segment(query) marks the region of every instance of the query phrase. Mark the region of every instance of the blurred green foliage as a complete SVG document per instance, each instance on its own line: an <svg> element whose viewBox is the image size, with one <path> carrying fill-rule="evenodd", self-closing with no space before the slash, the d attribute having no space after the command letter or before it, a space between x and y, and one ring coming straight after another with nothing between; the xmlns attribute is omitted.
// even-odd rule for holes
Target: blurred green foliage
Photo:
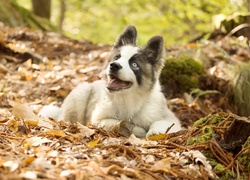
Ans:
<svg viewBox="0 0 250 180"><path fill-rule="evenodd" d="M107 43L112 44L117 36L127 24L132 24L137 27L139 36L139 43L142 44L146 43L149 38L155 34L164 36L166 45L176 44L189 41L193 39L202 33L212 31L212 15L223 13L228 15L236 11L245 11L248 9L244 5L242 0L235 1L229 0L205 0L201 1L195 0L115 0L65 0L67 8L63 27L64 32L69 36L78 39L85 38L97 43ZM52 21L57 24L59 11L59 0L52 0ZM18 3L27 7L29 6L30 0L18 0Z"/></svg>
<svg viewBox="0 0 250 180"><path fill-rule="evenodd" d="M168 58L167 57L166 62L161 74L161 82L163 86L166 90L170 90L175 92L167 92L167 94L176 93L190 92L191 90L199 87L199 77L204 74L204 72L201 64L195 60L191 57L185 56L182 57L178 58Z"/></svg>

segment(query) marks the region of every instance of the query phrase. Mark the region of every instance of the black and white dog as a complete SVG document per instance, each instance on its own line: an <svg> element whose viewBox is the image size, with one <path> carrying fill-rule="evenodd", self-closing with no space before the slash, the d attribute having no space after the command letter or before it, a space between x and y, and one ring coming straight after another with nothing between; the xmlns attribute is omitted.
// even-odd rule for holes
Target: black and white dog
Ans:
<svg viewBox="0 0 250 180"><path fill-rule="evenodd" d="M124 120L133 125L132 133L139 137L147 137L154 134L160 134L165 133L168 128L172 126L168 133L181 130L181 126L179 121L173 113L167 107L166 100L161 91L159 81L159 77L164 64L164 39L160 36L155 36L150 39L144 47L139 47L136 45L137 37L137 32L135 27L130 25L125 28L118 38L113 48L110 53L109 59L110 63L106 69L103 80L96 81L92 83L84 83L80 84L68 95L60 109L57 119L73 122L77 121L84 124L89 123L105 129L110 130L118 123Z"/></svg>

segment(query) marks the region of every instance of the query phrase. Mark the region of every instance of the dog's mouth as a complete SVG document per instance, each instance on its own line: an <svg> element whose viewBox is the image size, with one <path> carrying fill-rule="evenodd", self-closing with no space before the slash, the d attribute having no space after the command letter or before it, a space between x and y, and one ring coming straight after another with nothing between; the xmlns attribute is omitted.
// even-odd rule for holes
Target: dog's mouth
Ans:
<svg viewBox="0 0 250 180"><path fill-rule="evenodd" d="M128 81L123 81L118 78L118 77L112 74L107 75L109 76L109 79L107 84L107 88L111 91L118 91L127 89L131 87L132 86L132 82Z"/></svg>

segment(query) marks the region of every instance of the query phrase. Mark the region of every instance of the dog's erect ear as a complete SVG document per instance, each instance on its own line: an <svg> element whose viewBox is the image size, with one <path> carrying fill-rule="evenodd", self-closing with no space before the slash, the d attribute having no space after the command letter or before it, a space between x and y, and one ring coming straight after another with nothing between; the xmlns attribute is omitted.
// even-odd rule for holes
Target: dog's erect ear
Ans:
<svg viewBox="0 0 250 180"><path fill-rule="evenodd" d="M156 71L160 73L160 72L163 67L165 62L164 61L165 50L164 49L164 41L163 37L159 36L154 36L148 41L146 45L143 49L143 54L144 52L147 58L147 61L152 64L155 68Z"/></svg>
<svg viewBox="0 0 250 180"><path fill-rule="evenodd" d="M145 46L144 50L145 54L146 52L147 58L151 64L152 62L153 66L158 61L160 60L163 54L164 43L163 37L159 36L155 36L153 37L148 41L146 46Z"/></svg>
<svg viewBox="0 0 250 180"><path fill-rule="evenodd" d="M118 48L125 45L136 45L137 32L135 27L131 25L127 26L124 30L118 37L114 46L114 48Z"/></svg>

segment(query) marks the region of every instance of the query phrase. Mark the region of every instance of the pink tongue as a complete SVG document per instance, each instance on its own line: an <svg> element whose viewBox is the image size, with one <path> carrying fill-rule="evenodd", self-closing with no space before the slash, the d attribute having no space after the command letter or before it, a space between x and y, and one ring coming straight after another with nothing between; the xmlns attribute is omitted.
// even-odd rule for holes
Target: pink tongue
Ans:
<svg viewBox="0 0 250 180"><path fill-rule="evenodd" d="M129 83L124 81L122 81L118 79L112 78L114 79L109 80L108 85L107 83L107 88L119 91L119 90L126 89L128 87Z"/></svg>

